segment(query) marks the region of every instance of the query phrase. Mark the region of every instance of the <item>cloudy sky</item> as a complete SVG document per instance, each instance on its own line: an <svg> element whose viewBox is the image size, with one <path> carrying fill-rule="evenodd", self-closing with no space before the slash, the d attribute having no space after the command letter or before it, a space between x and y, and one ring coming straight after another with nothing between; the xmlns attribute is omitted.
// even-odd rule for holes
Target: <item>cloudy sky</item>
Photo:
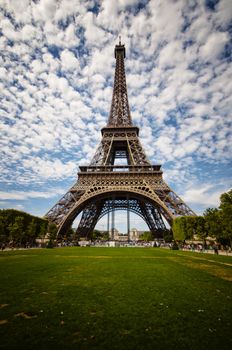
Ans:
<svg viewBox="0 0 232 350"><path fill-rule="evenodd" d="M0 50L1 170L0 207L20 209L42 217L75 182L79 164L88 164L101 138L100 129L106 124L110 108L115 63L114 48L120 34L126 46L126 69L129 101L134 124L140 127L140 135L143 146L153 164L162 164L165 180L198 214L202 214L206 207L218 206L220 194L231 189L232 168L231 155L232 151L231 130L232 116L232 0L226 0L136 0L86 0L0 0Z"/></svg>

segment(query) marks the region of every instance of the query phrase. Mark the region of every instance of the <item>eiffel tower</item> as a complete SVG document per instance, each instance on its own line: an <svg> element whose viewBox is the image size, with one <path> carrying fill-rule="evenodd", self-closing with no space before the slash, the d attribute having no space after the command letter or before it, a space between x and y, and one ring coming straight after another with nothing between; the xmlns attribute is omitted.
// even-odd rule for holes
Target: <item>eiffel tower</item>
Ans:
<svg viewBox="0 0 232 350"><path fill-rule="evenodd" d="M55 223L58 228L58 235L64 235L77 216L82 212L77 232L80 236L88 238L97 223L104 215L108 215L107 228L110 235L114 240L115 216L115 210L127 210L127 219L128 235L130 228L130 212L138 214L146 223L155 238L161 238L166 227L165 220L171 227L174 217L187 215L194 216L195 214L184 202L165 182L162 177L161 165L152 165L146 156L139 139L139 128L133 125L128 100L124 62L126 51L120 40L114 51L116 62L113 93L111 107L107 125L101 129L102 139L91 162L88 166L79 166L78 180L58 202L45 216L49 221ZM111 220L111 231L109 226Z"/></svg>

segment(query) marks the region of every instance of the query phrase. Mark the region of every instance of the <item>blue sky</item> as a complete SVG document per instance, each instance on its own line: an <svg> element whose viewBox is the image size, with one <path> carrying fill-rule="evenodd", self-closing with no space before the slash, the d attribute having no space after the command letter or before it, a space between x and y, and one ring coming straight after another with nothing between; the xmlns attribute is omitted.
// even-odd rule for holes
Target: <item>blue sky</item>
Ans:
<svg viewBox="0 0 232 350"><path fill-rule="evenodd" d="M165 179L175 192L182 197L191 208L201 215L206 208L218 205L220 194L230 189L232 168L231 160L232 146L231 136L232 82L232 0L213 1L187 0L174 1L170 0L157 1L113 0L93 1L67 0L63 1L47 0L36 1L0 0L0 60L1 170L0 207L20 209L42 217L69 188L76 180L77 166L89 163L101 138L100 130L106 123L110 109L115 62L113 50L120 34L126 46L126 70L129 100L133 122L140 127L141 143L153 164L162 164ZM143 227L137 218L133 217L133 226Z"/></svg>

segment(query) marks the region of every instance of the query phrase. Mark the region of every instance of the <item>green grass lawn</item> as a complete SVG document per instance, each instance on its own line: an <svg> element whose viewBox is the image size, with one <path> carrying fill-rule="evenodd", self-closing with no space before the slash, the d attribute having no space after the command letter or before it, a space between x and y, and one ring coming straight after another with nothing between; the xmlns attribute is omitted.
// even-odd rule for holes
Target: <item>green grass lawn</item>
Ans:
<svg viewBox="0 0 232 350"><path fill-rule="evenodd" d="M75 248L41 249L0 252L0 349L123 349L188 349L215 349L219 350L232 349L232 257L174 251L155 248Z"/></svg>

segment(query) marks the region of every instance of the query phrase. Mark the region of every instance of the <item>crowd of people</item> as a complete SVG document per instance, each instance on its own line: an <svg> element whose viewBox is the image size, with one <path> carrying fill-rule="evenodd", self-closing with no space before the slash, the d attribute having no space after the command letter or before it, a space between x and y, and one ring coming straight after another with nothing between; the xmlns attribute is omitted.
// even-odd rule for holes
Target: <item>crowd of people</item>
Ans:
<svg viewBox="0 0 232 350"><path fill-rule="evenodd" d="M205 244L205 245L201 243L182 243L178 244L178 247L180 250L197 252L214 253L218 255L220 253L218 252L223 253L230 254L231 252L231 247L229 246L223 246L214 242L213 244Z"/></svg>
<svg viewBox="0 0 232 350"><path fill-rule="evenodd" d="M70 241L54 242L53 243L52 247L64 247L81 246L104 247L146 247L163 248L167 249L189 251L203 253L225 254L228 255L232 254L231 247L227 246L221 246L215 243L209 245L209 244L196 243L192 242L193 243L172 242L168 243L163 240L151 241L110 241L97 240L93 241L82 241L74 242ZM9 244L4 243L0 244L0 250L11 249L11 250L16 249L25 248L42 248L46 247L50 248L49 243L45 244L38 244L31 246L29 243L22 247L9 242Z"/></svg>

